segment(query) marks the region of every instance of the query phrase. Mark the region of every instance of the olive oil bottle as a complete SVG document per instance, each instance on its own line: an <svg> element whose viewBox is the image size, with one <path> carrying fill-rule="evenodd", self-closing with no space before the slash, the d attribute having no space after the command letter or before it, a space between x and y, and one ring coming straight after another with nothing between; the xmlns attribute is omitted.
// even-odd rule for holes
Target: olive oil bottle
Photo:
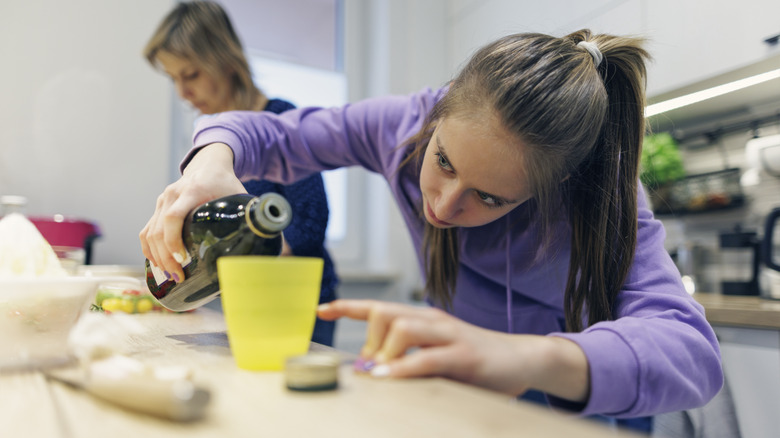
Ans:
<svg viewBox="0 0 780 438"><path fill-rule="evenodd" d="M267 193L257 197L247 194L237 194L217 199L203 204L190 212L183 225L183 241L188 254L182 265L185 277L178 283L166 277L163 271L146 260L146 281L150 291L164 307L174 311L187 311L201 306L216 298L219 294L219 287L216 262L217 258L228 255L280 255L282 248L282 232L289 224L292 218L292 209L284 197L275 193Z"/></svg>

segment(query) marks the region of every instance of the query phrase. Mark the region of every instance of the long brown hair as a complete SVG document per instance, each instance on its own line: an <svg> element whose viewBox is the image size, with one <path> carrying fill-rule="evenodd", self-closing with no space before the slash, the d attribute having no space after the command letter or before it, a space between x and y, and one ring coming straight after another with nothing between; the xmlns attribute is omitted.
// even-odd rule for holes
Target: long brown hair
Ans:
<svg viewBox="0 0 780 438"><path fill-rule="evenodd" d="M221 77L229 73L232 83L233 101L237 109L248 110L253 109L264 96L253 82L250 68L244 53L241 42L226 12L219 4L208 1L179 2L162 21L146 45L143 52L144 56L153 67L158 68L157 53L162 50L195 63L214 77Z"/></svg>
<svg viewBox="0 0 780 438"><path fill-rule="evenodd" d="M418 166L437 123L446 117L476 109L489 109L498 115L503 126L525 144L524 160L540 231L540 249L544 249L555 237L549 231L563 209L567 212L571 235L571 255L564 300L567 330L582 331L583 313L587 307L587 324L612 319L614 303L632 265L637 239L638 168L644 129L645 86L647 53L642 47L643 39L592 34L589 30L581 30L561 38L538 34L518 34L506 36L478 50L451 83L448 92L434 107L421 130L407 142L413 149L402 165ZM449 307L454 293L458 262L457 229L438 229L426 223L424 247L427 292L438 303ZM596 55L577 43L584 41L595 44L603 58L599 63Z"/></svg>

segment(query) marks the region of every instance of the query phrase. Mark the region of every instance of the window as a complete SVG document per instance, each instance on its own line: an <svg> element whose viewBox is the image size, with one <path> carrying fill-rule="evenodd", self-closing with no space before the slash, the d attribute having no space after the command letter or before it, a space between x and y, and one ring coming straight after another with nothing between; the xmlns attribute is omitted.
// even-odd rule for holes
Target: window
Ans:
<svg viewBox="0 0 780 438"><path fill-rule="evenodd" d="M270 97L283 99L289 101L298 107L317 106L325 107L340 106L347 103L347 82L343 73L309 67L249 54L249 60L255 83L259 84L264 93ZM336 170L323 172L327 195L330 215L326 238L333 245L346 238L347 224L347 169Z"/></svg>

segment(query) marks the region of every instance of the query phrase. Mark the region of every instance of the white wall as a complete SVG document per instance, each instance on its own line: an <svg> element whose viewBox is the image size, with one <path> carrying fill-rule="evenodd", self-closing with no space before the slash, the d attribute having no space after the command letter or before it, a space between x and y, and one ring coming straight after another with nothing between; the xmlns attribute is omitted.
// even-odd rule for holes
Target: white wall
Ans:
<svg viewBox="0 0 780 438"><path fill-rule="evenodd" d="M31 215L60 214L97 221L104 235L94 245L93 264L141 264L143 260L137 234L152 214L156 198L168 181L170 89L165 78L152 70L141 56L142 47L173 2L156 0L110 1L98 0L37 0L33 2L3 1L0 5L0 54L3 67L0 73L0 193L26 196L29 201L27 212Z"/></svg>
<svg viewBox="0 0 780 438"><path fill-rule="evenodd" d="M449 2L448 23L451 34L449 49L449 58L450 66L455 68L465 61L471 53L482 45L507 34L523 32L537 32L560 36L587 26L594 26L593 31L621 34L629 30L634 33L633 24L638 13L632 3L640 3L616 0L591 0L586 2L574 0L551 0L543 2L533 1L501 0L482 1L476 0L456 0ZM599 18L605 14L611 14L614 9L620 13L620 19L605 20Z"/></svg>

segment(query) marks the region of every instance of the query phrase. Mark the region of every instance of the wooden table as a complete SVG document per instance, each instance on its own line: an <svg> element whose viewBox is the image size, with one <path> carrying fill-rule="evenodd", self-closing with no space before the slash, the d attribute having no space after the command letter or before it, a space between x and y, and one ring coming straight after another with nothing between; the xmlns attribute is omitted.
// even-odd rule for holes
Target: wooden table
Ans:
<svg viewBox="0 0 780 438"><path fill-rule="evenodd" d="M694 297L705 309L707 319L713 325L720 325L753 328L780 330L780 300L771 300L755 296L738 296L707 293L695 293Z"/></svg>
<svg viewBox="0 0 780 438"><path fill-rule="evenodd" d="M184 365L191 368L197 381L205 383L212 390L212 399L205 418L191 423L176 423L124 410L57 382L49 381L39 372L0 374L0 426L4 437L112 437L152 438L157 437L449 437L575 437L635 436L627 433L616 433L590 421L570 417L538 406L516 401L511 397L440 378L420 379L378 379L354 374L346 360L340 372L340 387L334 391L311 393L294 392L285 388L282 373L244 371L236 367L231 356L222 315L206 308L187 314L146 314L133 316L149 330L130 338L129 356L150 365ZM328 348L314 345L313 349Z"/></svg>

